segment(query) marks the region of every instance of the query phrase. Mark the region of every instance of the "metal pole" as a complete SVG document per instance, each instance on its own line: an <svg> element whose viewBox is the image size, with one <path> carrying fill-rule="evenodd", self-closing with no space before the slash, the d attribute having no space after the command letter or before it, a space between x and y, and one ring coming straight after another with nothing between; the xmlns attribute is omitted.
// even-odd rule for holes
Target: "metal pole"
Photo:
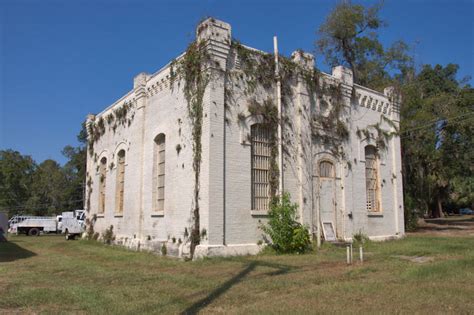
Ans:
<svg viewBox="0 0 474 315"><path fill-rule="evenodd" d="M353 246L351 242L350 247L350 261L352 265L353 259Z"/></svg>
<svg viewBox="0 0 474 315"><path fill-rule="evenodd" d="M360 262L363 263L363 247L361 246L360 245L359 250Z"/></svg>
<svg viewBox="0 0 474 315"><path fill-rule="evenodd" d="M348 243L346 246L346 261L349 266L351 264L350 251L350 246Z"/></svg>
<svg viewBox="0 0 474 315"><path fill-rule="evenodd" d="M282 140L282 115L281 92L281 78L279 72L278 47L277 37L275 35L273 39L274 43L275 66L276 88L276 93L278 113L278 152L279 182L279 196L281 197L283 193L283 163Z"/></svg>

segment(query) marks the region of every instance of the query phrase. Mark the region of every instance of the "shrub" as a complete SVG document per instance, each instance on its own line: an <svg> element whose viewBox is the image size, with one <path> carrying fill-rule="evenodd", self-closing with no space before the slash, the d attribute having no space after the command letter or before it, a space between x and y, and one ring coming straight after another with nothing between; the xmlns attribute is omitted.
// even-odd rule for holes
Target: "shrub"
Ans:
<svg viewBox="0 0 474 315"><path fill-rule="evenodd" d="M353 241L354 245L359 246L361 246L369 242L370 240L368 236L361 231L359 231L359 232L353 235Z"/></svg>
<svg viewBox="0 0 474 315"><path fill-rule="evenodd" d="M165 243L162 244L161 252L162 256L166 256L167 254L167 248Z"/></svg>
<svg viewBox="0 0 474 315"><path fill-rule="evenodd" d="M106 229L103 235L103 240L105 244L109 244L110 245L115 239L115 237L113 231L113 225L112 225L107 229Z"/></svg>
<svg viewBox="0 0 474 315"><path fill-rule="evenodd" d="M303 253L309 250L311 242L309 233L307 227L300 224L297 220L297 211L298 205L291 203L289 194L285 193L280 200L278 197L272 204L269 213L269 219L267 225L261 225L261 229L270 237L272 242L271 245L277 253Z"/></svg>
<svg viewBox="0 0 474 315"><path fill-rule="evenodd" d="M94 225L96 221L98 215L94 214L91 219L87 218L86 221L86 227L87 225L86 234L86 239L89 240L93 240L96 233L94 230Z"/></svg>
<svg viewBox="0 0 474 315"><path fill-rule="evenodd" d="M405 196L404 219L405 217L405 227L406 231L415 231L418 227L418 220L421 216L416 209L415 203L414 202L412 198L408 196Z"/></svg>

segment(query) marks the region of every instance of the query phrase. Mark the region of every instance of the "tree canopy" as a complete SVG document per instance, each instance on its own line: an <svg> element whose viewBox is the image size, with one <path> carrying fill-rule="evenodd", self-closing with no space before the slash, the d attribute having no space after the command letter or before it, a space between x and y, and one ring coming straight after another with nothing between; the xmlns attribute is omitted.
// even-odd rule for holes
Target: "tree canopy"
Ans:
<svg viewBox="0 0 474 315"><path fill-rule="evenodd" d="M408 45L402 41L397 41L385 48L378 39L378 31L387 24L379 17L380 5L366 7L345 1L336 5L323 24L319 27L316 45L329 66L344 65L352 69L356 83L381 91L388 85L396 86L402 97L400 134L402 145L402 155L406 222L410 224L416 221L416 216L425 215L438 217L443 215L443 211L450 208L454 209L466 206L474 207L474 151L474 127L472 123L474 116L474 89L462 80L457 80L458 64L440 65L424 65L417 72Z"/></svg>
<svg viewBox="0 0 474 315"><path fill-rule="evenodd" d="M349 67L353 70L354 82L376 89L382 89L393 79L392 74L402 75L407 73L412 63L412 59L408 54L409 46L401 40L394 43L389 47L385 48L379 40L377 31L387 24L379 17L380 5L376 5L367 8L361 5L356 5L349 2L342 2L337 4L324 23L319 27L316 46L325 58L326 62L329 66L344 65Z"/></svg>
<svg viewBox="0 0 474 315"><path fill-rule="evenodd" d="M66 146L63 150L63 155L69 159L64 166L51 159L46 160L38 164L29 156L23 155L19 152L11 150L0 150L0 211L7 211L10 216L17 214L46 215L52 215L65 211L83 208L83 196L86 167L85 129L84 124L78 138L80 145L76 147Z"/></svg>

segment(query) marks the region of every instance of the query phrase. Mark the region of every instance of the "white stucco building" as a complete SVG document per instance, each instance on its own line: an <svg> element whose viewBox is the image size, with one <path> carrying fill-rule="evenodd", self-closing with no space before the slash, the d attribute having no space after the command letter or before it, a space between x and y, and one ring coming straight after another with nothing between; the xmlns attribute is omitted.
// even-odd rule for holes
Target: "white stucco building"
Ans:
<svg viewBox="0 0 474 315"><path fill-rule="evenodd" d="M283 144L283 187L299 205L299 221L307 226L313 236L320 235L323 239L335 234L336 239L349 240L359 232L378 240L404 236L404 226L401 171L400 140L394 133L399 123L399 102L393 96L393 89L388 88L382 93L354 84L351 70L338 66L329 74L321 74L317 80L325 85L339 87L340 119L347 129L343 140L327 143L332 130L324 130L324 119L330 119L336 96L324 95L321 90L308 87L309 81L297 74L283 84ZM183 85L173 81L173 66L169 64L153 74L141 73L134 78L133 89L99 114L88 116L89 148L87 167L87 209L89 219L95 218L94 231L102 233L113 224L116 243L132 248L160 251L165 243L169 255L184 256L189 253L189 236L193 223L195 173L193 169L193 137ZM249 111L249 104L276 100L275 85L266 86L257 80L257 86L251 90L239 48L264 57L265 53L231 42L231 25L214 19L207 19L198 26L196 35L209 57L204 70L210 76L203 97L201 170L199 176L199 221L201 240L194 256L257 253L262 235L258 225L265 221L270 193L270 143L267 130L262 127L262 116ZM312 55L296 51L291 58L291 63L310 72L315 68Z"/></svg>

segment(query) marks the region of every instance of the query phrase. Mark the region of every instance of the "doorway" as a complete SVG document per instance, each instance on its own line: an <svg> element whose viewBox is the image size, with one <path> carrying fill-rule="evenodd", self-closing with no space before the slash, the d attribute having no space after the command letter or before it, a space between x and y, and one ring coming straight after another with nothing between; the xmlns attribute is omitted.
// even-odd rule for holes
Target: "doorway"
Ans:
<svg viewBox="0 0 474 315"><path fill-rule="evenodd" d="M320 222L313 222L313 225L320 227L333 225L331 226L336 230L332 232L336 238L340 235L337 230L338 225L336 211L337 205L335 184L336 186L334 162L323 160L318 163L318 176L313 177L313 186L315 198L315 211L319 211L319 216ZM313 218L317 218L317 215L313 215Z"/></svg>

